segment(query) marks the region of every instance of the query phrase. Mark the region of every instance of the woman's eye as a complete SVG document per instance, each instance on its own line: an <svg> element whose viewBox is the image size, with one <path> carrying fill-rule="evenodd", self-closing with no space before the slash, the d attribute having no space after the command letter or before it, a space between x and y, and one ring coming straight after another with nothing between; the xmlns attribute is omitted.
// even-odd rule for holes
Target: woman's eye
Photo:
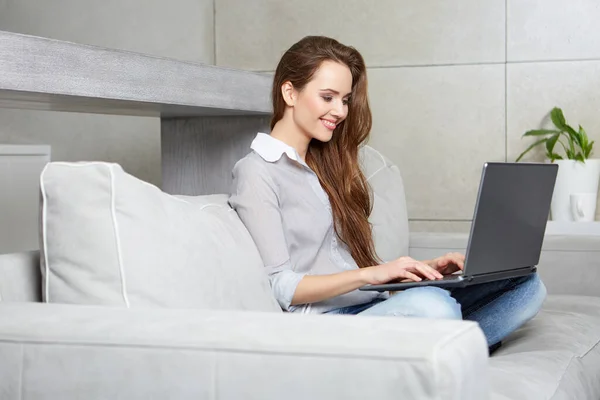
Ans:
<svg viewBox="0 0 600 400"><path fill-rule="evenodd" d="M334 99L330 96L322 96L323 100L327 102L330 102ZM343 99L342 102L343 105L348 105L350 101L349 99Z"/></svg>

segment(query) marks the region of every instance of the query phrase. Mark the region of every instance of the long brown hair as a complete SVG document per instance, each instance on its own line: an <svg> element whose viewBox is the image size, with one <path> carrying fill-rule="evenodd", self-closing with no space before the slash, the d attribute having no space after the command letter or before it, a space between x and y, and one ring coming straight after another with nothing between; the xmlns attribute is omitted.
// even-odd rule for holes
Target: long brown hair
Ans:
<svg viewBox="0 0 600 400"><path fill-rule="evenodd" d="M326 143L315 140L311 141L306 157L306 163L316 173L322 186L328 195L332 208L335 232L348 247L353 258L360 268L378 264L380 260L376 253L372 235L372 227L368 220L372 210L372 204L370 188L359 166L358 157L359 146L368 139L372 124L372 118L367 95L367 84L366 67L362 56L355 48L343 45L334 39L322 36L307 36L290 47L283 55L276 69L272 88L273 114L270 126L272 130L277 122L283 117L286 106L281 89L285 82L290 81L296 90L302 91L324 61L334 61L345 65L350 69L352 77L352 88L347 117L335 129L331 140Z"/></svg>

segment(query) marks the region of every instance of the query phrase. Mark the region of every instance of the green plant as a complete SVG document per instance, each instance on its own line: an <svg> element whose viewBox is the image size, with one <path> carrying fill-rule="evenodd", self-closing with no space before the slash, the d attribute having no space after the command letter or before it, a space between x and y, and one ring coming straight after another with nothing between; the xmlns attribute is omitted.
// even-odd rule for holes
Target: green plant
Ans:
<svg viewBox="0 0 600 400"><path fill-rule="evenodd" d="M567 159L577 160L583 162L590 156L593 147L594 141L589 141L586 132L580 124L578 132L567 124L565 118L561 109L555 106L550 113L551 120L557 129L540 129L527 131L523 136L532 136L536 137L545 136L544 138L538 140L531 145L517 158L516 163L527 153L535 147L539 145L545 144L546 152L546 157L552 162L563 159L563 157L555 152L555 147L558 142L564 150ZM566 138L566 145L563 141L563 137Z"/></svg>

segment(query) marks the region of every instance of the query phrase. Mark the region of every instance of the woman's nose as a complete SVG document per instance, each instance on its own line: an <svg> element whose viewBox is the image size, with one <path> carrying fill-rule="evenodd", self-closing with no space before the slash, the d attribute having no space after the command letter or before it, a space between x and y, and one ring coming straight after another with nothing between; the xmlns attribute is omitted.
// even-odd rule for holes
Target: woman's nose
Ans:
<svg viewBox="0 0 600 400"><path fill-rule="evenodd" d="M331 114L337 118L343 118L345 115L345 108L343 104L343 101L336 101L335 103L335 107L332 109Z"/></svg>

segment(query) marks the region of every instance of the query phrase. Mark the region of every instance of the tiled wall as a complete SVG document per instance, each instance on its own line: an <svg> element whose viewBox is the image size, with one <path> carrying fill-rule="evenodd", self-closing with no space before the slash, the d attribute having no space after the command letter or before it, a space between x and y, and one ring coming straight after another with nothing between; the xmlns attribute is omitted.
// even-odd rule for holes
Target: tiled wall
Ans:
<svg viewBox="0 0 600 400"><path fill-rule="evenodd" d="M320 34L331 36L360 50L369 66L370 94L374 117L371 144L399 165L406 183L409 212L412 230L445 231L465 231L469 228L483 161L513 161L531 141L520 137L526 130L539 127L553 105L562 107L569 122L583 125L592 138L599 141L595 156L600 157L600 10L600 3L595 0L488 0L484 1L408 0L355 0L301 1L257 0L245 2L234 0L215 0L216 65L272 72L284 50L305 35ZM528 160L542 161L541 153L531 155Z"/></svg>

